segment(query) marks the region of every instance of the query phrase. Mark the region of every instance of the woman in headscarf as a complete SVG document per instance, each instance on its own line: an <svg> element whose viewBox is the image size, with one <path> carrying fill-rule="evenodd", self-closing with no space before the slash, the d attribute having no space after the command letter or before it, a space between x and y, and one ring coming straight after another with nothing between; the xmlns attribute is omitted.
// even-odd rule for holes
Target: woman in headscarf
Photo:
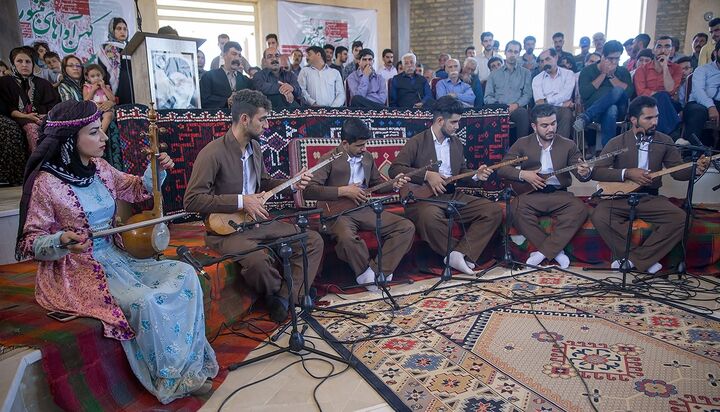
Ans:
<svg viewBox="0 0 720 412"><path fill-rule="evenodd" d="M58 87L58 91L61 101L73 100L80 101L84 100L82 90L84 78L83 67L81 60L74 55L71 54L66 56L62 61L62 80Z"/></svg>
<svg viewBox="0 0 720 412"><path fill-rule="evenodd" d="M118 236L88 240L88 234L113 227L116 198L133 203L151 198L152 180L149 166L142 177L121 173L101 158L107 138L100 128L101 113L94 102L69 100L56 105L46 119L39 145L27 163L20 209L20 222L16 254L19 259L34 257L39 263L36 279L35 298L45 309L100 319L104 325L104 336L120 340L132 369L142 384L164 404L189 394L206 393L211 387L210 378L217 376L218 366L214 352L205 336L202 290L193 267L175 260L135 259L122 250L122 242ZM162 171L160 178L161 183L174 162L163 152L158 158Z"/></svg>
<svg viewBox="0 0 720 412"><path fill-rule="evenodd" d="M110 85L114 95L118 98L120 104L125 104L132 103L131 94L131 86L129 77L130 67L128 64L128 60L122 59L121 52L126 47L128 38L128 29L127 24L123 18L119 17L115 17L110 19L108 30L108 40L101 44L98 56L99 64L103 66L107 75L105 83Z"/></svg>
<svg viewBox="0 0 720 412"><path fill-rule="evenodd" d="M33 49L26 46L12 49L10 57L13 75L0 77L0 100L3 104L3 114L11 118L19 124L25 132L30 151L34 150L37 144L41 121L48 112L59 100L57 93L50 82L34 75Z"/></svg>

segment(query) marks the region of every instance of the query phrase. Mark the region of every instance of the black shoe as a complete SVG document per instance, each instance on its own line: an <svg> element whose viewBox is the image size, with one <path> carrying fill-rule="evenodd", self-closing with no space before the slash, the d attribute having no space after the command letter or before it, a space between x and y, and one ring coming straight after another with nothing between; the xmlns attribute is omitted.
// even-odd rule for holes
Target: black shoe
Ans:
<svg viewBox="0 0 720 412"><path fill-rule="evenodd" d="M281 297L276 295L272 295L267 298L266 303L267 307L271 320L280 323L284 322L288 316L288 308L289 304L286 298Z"/></svg>

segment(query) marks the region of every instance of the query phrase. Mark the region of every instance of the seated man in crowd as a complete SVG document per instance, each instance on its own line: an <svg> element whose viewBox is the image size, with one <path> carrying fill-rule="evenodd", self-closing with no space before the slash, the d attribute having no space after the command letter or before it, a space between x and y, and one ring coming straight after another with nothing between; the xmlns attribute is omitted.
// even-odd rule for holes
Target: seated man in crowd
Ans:
<svg viewBox="0 0 720 412"><path fill-rule="evenodd" d="M534 51L536 43L536 38L533 36L526 36L523 41L525 52L522 57L522 66L531 71L531 73L538 67L537 58L538 57L534 55Z"/></svg>
<svg viewBox="0 0 720 412"><path fill-rule="evenodd" d="M685 125L685 139L690 141L690 136L694 134L701 139L705 123L709 120L720 126L720 118L719 114L720 104L720 42L716 42L713 53L714 61L702 66L698 67L693 74L692 79L692 88L688 103L685 107L683 117Z"/></svg>
<svg viewBox="0 0 720 412"><path fill-rule="evenodd" d="M518 195L513 201L512 223L518 230L538 251L531 253L526 263L534 266L538 265L544 260L554 260L563 268L568 268L570 260L563 250L578 230L586 221L588 211L583 202L566 189L573 183L570 174L566 173L544 179L537 173L548 173L572 165L582 163L572 173L581 181L589 181L591 169L582 160L582 156L576 144L571 140L555 133L557 127L556 108L548 104L538 104L531 112L531 124L535 133L519 139L507 152L503 160L510 160L527 155L528 159L522 163L522 170L512 166L504 166L498 170L498 175L505 180L524 182L531 187L524 193L518 189ZM552 216L555 222L551 235L547 235L538 222L539 216Z"/></svg>
<svg viewBox="0 0 720 412"><path fill-rule="evenodd" d="M209 71L204 74L200 80L200 89L202 106L207 109L228 108L232 103L232 95L235 91L250 88L250 79L243 74L242 57L242 48L239 43L232 41L227 41L223 47L223 66Z"/></svg>
<svg viewBox="0 0 720 412"><path fill-rule="evenodd" d="M638 61L639 54L641 50L647 49L650 43L651 39L649 35L644 33L639 33L633 40L631 48L632 54L630 54L631 59L627 61L625 65L628 71L632 71L636 70L639 66Z"/></svg>
<svg viewBox="0 0 720 412"><path fill-rule="evenodd" d="M403 72L393 77L390 85L389 94L389 104L392 107L405 108L421 108L432 99L432 92L429 84L422 74L416 74L416 56L409 52L402 57Z"/></svg>
<svg viewBox="0 0 720 412"><path fill-rule="evenodd" d="M301 104L302 92L294 73L286 68L281 68L280 63L280 54L278 50L273 48L269 48L264 51L262 63L263 69L254 75L252 79L252 83L253 89L260 91L270 100L274 109L277 110L298 108Z"/></svg>
<svg viewBox="0 0 720 412"><path fill-rule="evenodd" d="M392 280L393 272L412 245L415 232L413 222L384 210L381 215L382 267L378 268L377 262L371 260L367 245L358 235L359 231L374 231L376 227L376 215L371 207L366 207L341 216L327 223L328 230L336 244L335 250L339 259L349 264L359 284L373 283L379 268L387 277L388 281ZM333 155L342 152L346 154L315 172L311 181L304 192L304 198L326 201L336 201L343 198L352 200L356 204L361 204L367 201L366 189L384 182L371 154L367 152L365 144L372 135L366 124L360 118L348 118L341 128L341 144L325 156ZM392 193L393 189L399 190L409 179L401 176L385 193ZM376 286L365 286L372 291L377 290Z"/></svg>
<svg viewBox="0 0 720 412"><path fill-rule="evenodd" d="M483 90L482 83L476 73L478 64L476 59L472 57L467 57L464 62L461 77L462 81L470 85L475 97L473 107L478 108L482 107L484 103L483 98Z"/></svg>
<svg viewBox="0 0 720 412"><path fill-rule="evenodd" d="M682 76L681 79L681 83L676 96L674 100L679 107L684 108L689 96L687 95L688 85L688 80L689 76L693 73L693 69L691 60L691 56L684 56L676 61L676 63L681 69Z"/></svg>
<svg viewBox="0 0 720 412"><path fill-rule="evenodd" d="M700 32L695 34L692 40L692 47L693 53L691 56L691 64L694 69L698 67L700 53L702 49L708 41L708 34Z"/></svg>
<svg viewBox="0 0 720 412"><path fill-rule="evenodd" d="M363 45L362 41L357 40L352 43L351 49L353 60L346 64L343 68L342 75L342 79L345 80L353 71L357 70L359 61L359 52L363 49Z"/></svg>
<svg viewBox="0 0 720 412"><path fill-rule="evenodd" d="M351 107L362 107L380 110L386 107L387 95L387 87L384 79L373 69L374 61L374 54L372 50L368 49L362 49L359 54L359 62L358 69L353 72L348 76L347 81L350 95L348 98Z"/></svg>
<svg viewBox="0 0 720 412"><path fill-rule="evenodd" d="M624 48L620 42L612 40L604 44L602 48L602 58L597 64L586 66L582 71L579 78L578 87L586 111L578 115L574 124L575 131L582 132L586 125L592 121L599 121L601 128L601 139L596 139L596 151L599 152L602 148L616 134L616 122L624 119L629 97L634 93L631 77L627 69L619 66L619 60Z"/></svg>
<svg viewBox="0 0 720 412"><path fill-rule="evenodd" d="M496 56L491 58L487 61L487 66L489 70L490 74L491 73L501 68L503 64L503 61L501 57Z"/></svg>
<svg viewBox="0 0 720 412"><path fill-rule="evenodd" d="M532 83L530 71L517 64L521 46L519 42L512 40L505 47L506 60L504 65L499 69L491 73L486 84L484 100L485 104L503 104L509 106L510 118L515 124L515 138L529 135L529 114L526 107L532 100Z"/></svg>
<svg viewBox="0 0 720 412"><path fill-rule="evenodd" d="M299 74L302 68L301 64L302 64L303 55L302 50L296 49L292 51L290 58L290 70L295 74L296 78Z"/></svg>
<svg viewBox="0 0 720 412"><path fill-rule="evenodd" d="M712 62L712 57L715 46L716 43L720 42L720 17L716 17L709 21L708 23L710 38L707 42L702 48L699 55L698 60L698 67Z"/></svg>
<svg viewBox="0 0 720 412"><path fill-rule="evenodd" d="M459 60L450 58L445 64L448 76L447 78L439 80L436 85L436 94L437 98L448 95L457 98L466 107L473 107L475 103L475 95L470 85L462 81L460 75Z"/></svg>
<svg viewBox="0 0 720 412"><path fill-rule="evenodd" d="M683 163L680 153L675 147L666 145L673 143L670 137L656 130L659 112L654 98L646 96L639 96L630 103L629 116L632 128L626 132L613 138L604 148L603 154L625 148L630 150L595 163L592 173L592 178L600 182L621 182L631 180L642 187L635 192L647 193L636 207L637 217L652 225L653 230L649 237L639 246L631 247L628 265L640 270L655 273L663 268L659 261L682 239L685 216L685 212L673 204L665 196L658 196L658 190L662 185L662 177L651 179L649 173L672 167ZM620 268L620 259L624 256L629 212L630 207L626 199L601 199L591 215L592 223L610 249L615 260L610 267ZM677 180L687 180L691 178L690 167L670 174ZM697 174L702 175L710 162L704 156L698 163ZM646 138L642 142L638 138L641 134Z"/></svg>
<svg viewBox="0 0 720 412"><path fill-rule="evenodd" d="M225 136L209 143L198 153L184 198L185 210L204 214L246 212L252 219L260 221L268 219L269 215L262 202L262 193L285 182L270 177L265 168L259 138L268 125L267 118L272 108L268 99L258 91L244 90L234 94L231 107L232 124ZM290 258L292 267L293 291L289 291L275 260L267 250L261 250L238 257L237 261L241 267L240 275L253 292L265 298L272 321L283 322L288 314L290 293L294 293L296 298L303 284L303 254L299 245L293 245L293 253ZM296 234L298 230L294 224L276 221L242 232L236 232L226 236L208 232L205 238L206 245L222 254L236 254L257 247L259 243ZM317 273L323 252L323 240L317 232L308 231L307 246L308 278L311 284ZM313 176L308 173L294 185L293 190L303 190Z"/></svg>
<svg viewBox="0 0 720 412"><path fill-rule="evenodd" d="M677 113L679 109L674 103L672 99L679 89L682 77L682 71L680 67L669 60L673 50L672 39L668 36L663 36L658 38L653 49L654 59L653 63L646 64L638 68L633 78L635 89L638 96L651 96L656 100L659 114L657 130L663 133L668 134L674 131L680 121Z"/></svg>
<svg viewBox="0 0 720 412"><path fill-rule="evenodd" d="M464 107L455 97L445 96L438 99L433 106L433 122L430 128L409 139L396 158L388 171L391 178L429 165L431 161L441 161L441 164L423 174L413 176L411 182L420 185L427 183L436 195L437 199L446 201L453 200L466 203L455 219L466 227L465 236L459 241L452 239L451 250L448 263L451 267L466 274L473 274L474 263L492 238L502 219L502 211L498 205L484 198L471 196L457 191L448 194L444 178L467 172L463 146L456 134ZM439 255L445 255L448 241L447 234L448 221L443 206L427 202L417 202L407 205L406 216L413 221L420 236ZM473 185L480 181L486 181L493 171L482 164L472 179L467 179L466 184Z"/></svg>
<svg viewBox="0 0 720 412"><path fill-rule="evenodd" d="M577 72L581 71L584 67L586 58L590 54L589 50L590 46L590 38L586 36L580 38L579 44L581 48L580 54L574 56Z"/></svg>
<svg viewBox="0 0 720 412"><path fill-rule="evenodd" d="M602 57L600 54L593 52L594 53L590 53L586 56L583 68L596 64L600 61ZM579 78L580 72L576 73L576 78L580 79ZM576 91L577 94L580 91Z"/></svg>
<svg viewBox="0 0 720 412"><path fill-rule="evenodd" d="M303 67L298 78L298 83L302 89L303 97L303 101L310 106L319 106L340 107L344 105L345 101L345 90L343 81L339 72L326 65L324 58L324 51L318 46L311 46L306 50L309 66Z"/></svg>
<svg viewBox="0 0 720 412"><path fill-rule="evenodd" d="M556 32L552 37L553 43L555 49L558 54L558 60L565 59L570 67L566 68L574 72L577 71L575 64L575 57L570 53L563 50L564 44L564 34L560 32Z"/></svg>
<svg viewBox="0 0 720 412"><path fill-rule="evenodd" d="M631 71L631 78L635 79L634 78L635 74L639 68L644 66L649 63L652 63L654 59L653 51L650 49L643 49L638 52L636 56L636 60L634 65L635 69Z"/></svg>
<svg viewBox="0 0 720 412"><path fill-rule="evenodd" d="M557 131L559 135L566 138L571 137L570 135L572 128L574 104L572 98L573 91L575 87L575 74L570 70L559 67L557 63L559 55L555 49L549 49L544 51L540 54L539 59L542 71L533 79L532 84L533 96L536 104L549 104L556 107L555 113L557 122Z"/></svg>
<svg viewBox="0 0 720 412"><path fill-rule="evenodd" d="M469 57L476 57L476 50L474 46L468 46L465 50L465 54L466 58Z"/></svg>
<svg viewBox="0 0 720 412"><path fill-rule="evenodd" d="M435 77L437 77L441 79L446 79L448 76L448 72L446 69L446 64L449 59L451 59L450 55L446 53L443 53L439 55L438 60L438 64L439 64L438 68L435 72Z"/></svg>

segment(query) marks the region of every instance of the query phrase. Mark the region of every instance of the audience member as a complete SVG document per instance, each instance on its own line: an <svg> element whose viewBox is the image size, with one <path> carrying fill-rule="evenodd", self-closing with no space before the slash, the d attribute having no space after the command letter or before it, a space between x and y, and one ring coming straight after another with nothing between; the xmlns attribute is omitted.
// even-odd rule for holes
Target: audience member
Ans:
<svg viewBox="0 0 720 412"><path fill-rule="evenodd" d="M220 50L220 55L215 57L211 62L211 66L210 69L213 70L220 68L221 62L223 59L223 55L224 45L230 40L228 35L223 33L217 37L218 41L218 46Z"/></svg>
<svg viewBox="0 0 720 412"><path fill-rule="evenodd" d="M483 32L481 35L481 43L483 47L482 52L475 58L478 62L478 71L477 73L481 81L486 82L490 74L490 71L488 63L491 58L497 56L497 53L493 51L493 46L494 42L493 37L493 33L489 32Z"/></svg>
<svg viewBox="0 0 720 412"><path fill-rule="evenodd" d="M467 57L464 62L461 77L463 81L470 85L475 96L475 100L473 105L476 109L482 107L484 103L483 96L484 94L482 84L477 74L477 61L475 58Z"/></svg>
<svg viewBox="0 0 720 412"><path fill-rule="evenodd" d="M418 63L419 66L417 66L416 73L419 75L421 75L427 80L428 84L431 84L433 79L436 78L434 70L427 68L423 65Z"/></svg>
<svg viewBox="0 0 720 412"><path fill-rule="evenodd" d="M252 88L259 91L265 95L272 104L273 110L292 109L300 107L302 98L302 91L300 87L296 76L293 71L287 69L281 66L280 61L281 54L276 48L269 48L264 51L262 63L263 69L257 72L252 78Z"/></svg>
<svg viewBox="0 0 720 412"><path fill-rule="evenodd" d="M683 120L685 125L684 136L686 140L693 134L702 139L702 133L705 123L709 120L720 126L720 118L718 110L720 109L720 41L715 43L712 60L710 63L698 67L693 74L692 79L692 88L688 104L684 107Z"/></svg>
<svg viewBox="0 0 720 412"><path fill-rule="evenodd" d="M302 51L299 49L294 49L291 54L290 59L290 70L294 73L296 77L298 76L302 67L302 63L303 55Z"/></svg>
<svg viewBox="0 0 720 412"><path fill-rule="evenodd" d="M476 49L474 46L470 46L465 49L465 56L466 58L471 57L476 57Z"/></svg>
<svg viewBox="0 0 720 412"><path fill-rule="evenodd" d="M415 73L418 75L423 76L425 73L425 67L421 62L420 64L419 62L415 64ZM428 83L430 80L431 79L428 79ZM428 72L430 71L432 70L428 70Z"/></svg>
<svg viewBox="0 0 720 412"><path fill-rule="evenodd" d="M522 66L531 71L531 73L538 67L537 58L534 54L534 50L536 43L536 38L533 36L526 36L523 41L523 45L526 53L522 57Z"/></svg>
<svg viewBox="0 0 720 412"><path fill-rule="evenodd" d="M505 46L505 64L499 69L490 74L486 86L484 100L485 104L503 104L509 106L510 118L515 124L515 138L528 135L530 126L529 119L529 113L526 107L531 101L532 95L531 74L529 70L517 64L522 45L517 41L512 40Z"/></svg>
<svg viewBox="0 0 720 412"><path fill-rule="evenodd" d="M631 59L624 65L628 70L632 72L637 68L637 60L639 52L644 49L648 48L651 38L648 34L640 33L633 39L632 52Z"/></svg>
<svg viewBox="0 0 720 412"><path fill-rule="evenodd" d="M349 106L356 107L362 107L380 110L386 107L387 97L387 84L382 76L375 72L374 67L374 54L372 50L368 49L362 49L359 54L359 58L358 69L348 76L347 81L350 96L348 96Z"/></svg>
<svg viewBox="0 0 720 412"><path fill-rule="evenodd" d="M575 60L574 56L570 53L563 50L564 44L564 34L561 32L556 32L552 38L555 50L558 52L558 61L562 62L564 60L566 61L565 65L561 64L563 66L574 72L577 71L575 65Z"/></svg>
<svg viewBox="0 0 720 412"><path fill-rule="evenodd" d="M705 44L707 44L708 40L708 34L700 32L694 35L692 42L693 53L691 57L691 62L693 69L697 68L698 66L700 53Z"/></svg>
<svg viewBox="0 0 720 412"><path fill-rule="evenodd" d="M325 44L323 48L323 49L325 53L325 61L328 65L332 63L334 56L335 46L331 44Z"/></svg>
<svg viewBox="0 0 720 412"><path fill-rule="evenodd" d="M452 58L451 57L448 53L443 53L439 55L438 60L439 67L438 68L435 72L435 77L437 77L441 79L444 79L448 78L448 73L445 69L445 65L448 60Z"/></svg>
<svg viewBox="0 0 720 412"><path fill-rule="evenodd" d="M685 55L679 52L680 43L678 38L676 37L671 36L670 38L672 43L672 50L670 55L669 56L670 61L676 64L678 60L684 57L685 57Z"/></svg>
<svg viewBox="0 0 720 412"><path fill-rule="evenodd" d="M176 29L175 30L172 26L166 25L167 26L163 26L158 29L158 34L163 35L170 36L179 37L179 34Z"/></svg>
<svg viewBox="0 0 720 412"><path fill-rule="evenodd" d="M352 43L351 49L352 53L352 58L345 65L343 69L342 75L342 79L345 80L353 71L357 70L358 66L359 56L360 51L364 48L362 41L357 40Z"/></svg>
<svg viewBox="0 0 720 412"><path fill-rule="evenodd" d="M584 68L585 67L596 64L600 61L602 56L598 53L594 52L587 54L584 64ZM575 74L579 77L579 72Z"/></svg>
<svg viewBox="0 0 720 412"><path fill-rule="evenodd" d="M643 49L638 52L636 56L635 69L630 72L633 79L638 68L643 66L653 61L654 57L652 49Z"/></svg>
<svg viewBox="0 0 720 412"><path fill-rule="evenodd" d="M201 50L197 50L197 58L198 72L198 76L200 77L207 72L204 68L206 63L205 55L204 54Z"/></svg>
<svg viewBox="0 0 720 412"><path fill-rule="evenodd" d="M398 74L398 71L393 64L394 58L394 54L393 50L389 49L384 49L382 53L382 57L383 65L380 69L378 73L383 79L387 88L388 81Z"/></svg>
<svg viewBox="0 0 720 412"><path fill-rule="evenodd" d="M50 110L59 100L56 92L48 81L34 75L35 64L33 57L35 53L32 47L24 46L15 48L10 52L10 60L13 70L13 75L0 77L0 107L3 111L1 114L11 118L21 126L25 132L30 152L36 148L42 121Z"/></svg>
<svg viewBox="0 0 720 412"><path fill-rule="evenodd" d="M574 72L575 65L574 62L574 57L564 54L559 56L558 61L558 65L561 67L565 68Z"/></svg>
<svg viewBox="0 0 720 412"><path fill-rule="evenodd" d="M265 36L266 48L268 49L272 48L279 51L280 47L279 48L279 43L278 36L274 33L270 33Z"/></svg>
<svg viewBox="0 0 720 412"><path fill-rule="evenodd" d="M12 71L8 65L3 61L0 61L0 77L5 76L10 76L12 75Z"/></svg>
<svg viewBox="0 0 720 412"><path fill-rule="evenodd" d="M634 38L633 38L626 40L623 44L625 51L625 52L629 57L622 65L622 66L627 68L627 65L636 57L636 53L634 49L633 48Z"/></svg>
<svg viewBox="0 0 720 412"><path fill-rule="evenodd" d="M591 42L589 37L585 36L580 38L579 44L581 49L581 53L574 57L576 67L578 73L584 68L585 60L589 53L590 44Z"/></svg>
<svg viewBox="0 0 720 412"><path fill-rule="evenodd" d="M542 52L539 56L539 61L542 71L532 79L532 86L533 96L536 105L547 104L556 107L557 131L563 137L570 138L573 119L573 110L574 106L572 97L575 86L575 76L572 71L558 66L558 53L556 49L549 49Z"/></svg>
<svg viewBox="0 0 720 412"><path fill-rule="evenodd" d="M235 91L250 88L250 79L242 73L241 47L239 43L232 41L224 43L223 50L223 66L216 69L208 71L200 80L200 85L201 101L204 108L208 109L225 108L230 107L232 100L232 96Z"/></svg>
<svg viewBox="0 0 720 412"><path fill-rule="evenodd" d="M312 46L306 50L306 54L309 65L302 68L298 80L300 86L303 94L303 99L309 106L322 106L339 107L345 104L345 89L342 77L338 71L329 67L325 62L324 57L324 51L318 46Z"/></svg>
<svg viewBox="0 0 720 412"><path fill-rule="evenodd" d="M83 97L83 89L82 91L84 76L82 61L74 55L71 54L66 56L61 63L62 79L57 89L61 101L73 100L80 101L84 100Z"/></svg>
<svg viewBox="0 0 720 412"><path fill-rule="evenodd" d="M666 134L672 133L680 122L677 114L679 107L673 104L672 96L676 94L680 85L682 77L682 71L680 67L669 60L673 50L672 41L669 36L661 36L657 40L653 49L654 61L638 68L633 78L635 89L637 96L652 96L656 101L659 114L657 130Z"/></svg>
<svg viewBox="0 0 720 412"><path fill-rule="evenodd" d="M333 63L328 66L339 71L342 77L345 65L348 59L348 49L343 46L338 46L335 50L335 57Z"/></svg>
<svg viewBox="0 0 720 412"><path fill-rule="evenodd" d="M107 75L104 80L106 84L109 84L113 93L120 104L128 104L133 103L133 97L132 86L130 76L131 68L129 64L130 60L122 58L122 52L126 46L129 34L127 24L123 18L119 17L109 19L108 34L107 40L100 45L97 55L98 61Z"/></svg>
<svg viewBox="0 0 720 412"><path fill-rule="evenodd" d="M595 49L594 52L598 53L598 54L602 55L603 48L606 41L606 39L605 34L601 32L596 32L592 37L592 42Z"/></svg>
<svg viewBox="0 0 720 412"><path fill-rule="evenodd" d="M41 77L49 81L55 87L57 87L61 79L61 60L58 54L49 50L45 54L43 59L46 67L42 70Z"/></svg>
<svg viewBox="0 0 720 412"><path fill-rule="evenodd" d="M690 56L685 56L677 60L676 64L681 67L682 73L681 83L678 90L677 97L677 102L679 103L680 107L684 107L686 103L688 97L687 92L687 83L689 76L693 73L693 69Z"/></svg>
<svg viewBox="0 0 720 412"><path fill-rule="evenodd" d="M711 62L715 47L715 43L720 42L720 17L715 17L708 23L710 38L706 44L702 48L699 55L698 60L698 66L702 66Z"/></svg>
<svg viewBox="0 0 720 412"><path fill-rule="evenodd" d="M500 42L498 40L494 40L493 43L493 48L492 46L493 52L497 54L499 51L500 46Z"/></svg>
<svg viewBox="0 0 720 412"><path fill-rule="evenodd" d="M466 107L473 107L475 103L475 95L469 83L464 83L460 77L460 65L458 60L451 58L444 64L449 78L439 80L436 86L436 97L438 98L448 95L456 98Z"/></svg>
<svg viewBox="0 0 720 412"><path fill-rule="evenodd" d="M432 92L428 80L421 75L417 75L415 70L417 61L416 56L410 52L402 56L402 64L404 71L399 73L392 79L389 91L389 104L391 107L408 108L420 108L432 100Z"/></svg>
<svg viewBox="0 0 720 412"><path fill-rule="evenodd" d="M256 74L262 70L261 68L256 66L253 66L248 69L248 77L249 79L253 79ZM282 60L282 55L280 58L281 62Z"/></svg>
<svg viewBox="0 0 720 412"><path fill-rule="evenodd" d="M602 147L616 135L616 122L625 119L629 97L634 94L633 83L629 71L618 64L624 48L620 42L612 40L602 46L602 58L598 63L584 67L580 75L578 85L580 95L586 111L578 115L574 124L575 130L579 132L584 130L586 124L592 121L599 121L601 128L601 139L596 139L596 152L601 151Z"/></svg>
<svg viewBox="0 0 720 412"><path fill-rule="evenodd" d="M503 62L502 58L501 58L497 56L493 57L487 61L487 66L489 70L489 72L493 72L497 70L502 67L503 63Z"/></svg>
<svg viewBox="0 0 720 412"><path fill-rule="evenodd" d="M115 102L115 98L109 85L104 83L105 73L102 67L97 64L91 64L86 66L84 71L85 79L85 83L83 86L83 100L94 102L102 113L101 128L103 132L107 133L108 128L114 116L112 109Z"/></svg>
<svg viewBox="0 0 720 412"><path fill-rule="evenodd" d="M34 56L35 68L35 75L37 76L41 70L47 67L44 60L45 54L51 50L47 42L43 41L35 41L32 46L32 48L35 52Z"/></svg>

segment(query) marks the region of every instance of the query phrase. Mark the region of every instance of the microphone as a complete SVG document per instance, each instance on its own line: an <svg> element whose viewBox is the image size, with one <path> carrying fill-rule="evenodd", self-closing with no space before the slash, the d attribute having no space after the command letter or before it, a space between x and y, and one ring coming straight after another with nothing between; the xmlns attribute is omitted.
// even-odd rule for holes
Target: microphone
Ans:
<svg viewBox="0 0 720 412"><path fill-rule="evenodd" d="M719 184L715 186L710 190L715 191L716 191L720 189L720 184Z"/></svg>
<svg viewBox="0 0 720 412"><path fill-rule="evenodd" d="M203 265L198 262L192 255L189 250L187 246L182 245L176 248L176 252L178 256L187 263L191 265L198 273L208 280L211 279L208 273L204 269Z"/></svg>
<svg viewBox="0 0 720 412"><path fill-rule="evenodd" d="M589 197L592 199L593 199L597 198L601 196L604 190L605 189L600 188Z"/></svg>
<svg viewBox="0 0 720 412"><path fill-rule="evenodd" d="M406 207L410 201L416 200L413 192L411 191L409 192L408 192L407 196L401 199L401 205L404 207Z"/></svg>

